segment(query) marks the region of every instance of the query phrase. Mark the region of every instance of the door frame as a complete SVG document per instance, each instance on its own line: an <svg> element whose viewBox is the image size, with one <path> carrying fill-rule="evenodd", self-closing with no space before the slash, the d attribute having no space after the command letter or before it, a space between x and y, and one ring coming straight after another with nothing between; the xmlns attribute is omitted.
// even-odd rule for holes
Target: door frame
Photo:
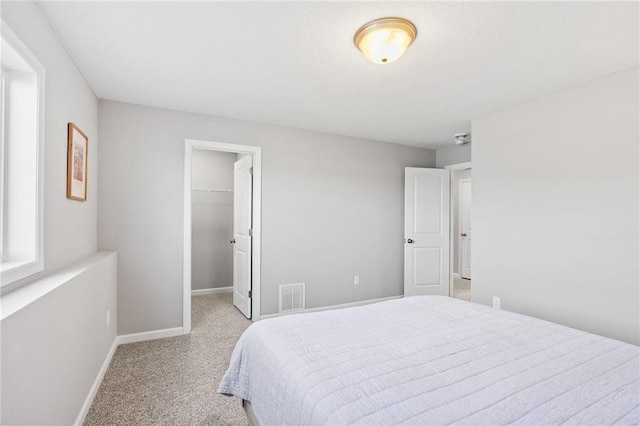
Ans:
<svg viewBox="0 0 640 426"><path fill-rule="evenodd" d="M191 206L192 196L191 192L192 164L192 154L194 149L208 150L252 155L253 159L252 230L252 272L251 276L252 284L252 298L251 302L252 314L251 321L258 321L261 317L260 305L261 295L261 213L262 186L261 181L261 147L191 139L185 139L184 190L183 249L183 335L191 332L191 314L192 260L191 246L192 240L192 211Z"/></svg>
<svg viewBox="0 0 640 426"><path fill-rule="evenodd" d="M454 276L459 274L454 274L453 269L453 256L455 255L454 250L453 238L455 238L453 230L454 230L454 202L458 202L460 200L454 200L453 197L454 192L453 189L453 171L458 171L463 170L472 169L472 161L460 163L445 166L444 168L450 170L451 174L450 185L451 185L450 198L450 264L450 274L449 293L451 297L453 294L453 282Z"/></svg>
<svg viewBox="0 0 640 426"><path fill-rule="evenodd" d="M458 217L459 235L463 232L460 228L462 221L463 216L463 212L461 208L462 204L462 191L463 183L468 182L472 182L472 178L461 179L458 183ZM457 254L458 258L459 274L460 278L463 278L462 269L462 258L463 260L462 251L462 236L458 235L459 242L458 245L458 252ZM470 204L466 207L470 209Z"/></svg>

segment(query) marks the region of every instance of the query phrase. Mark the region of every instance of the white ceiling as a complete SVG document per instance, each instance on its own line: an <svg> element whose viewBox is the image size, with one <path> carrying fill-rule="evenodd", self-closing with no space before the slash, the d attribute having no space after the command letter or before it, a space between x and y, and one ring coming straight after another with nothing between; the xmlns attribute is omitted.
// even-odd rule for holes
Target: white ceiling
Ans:
<svg viewBox="0 0 640 426"><path fill-rule="evenodd" d="M39 6L99 98L200 113L433 148L452 144L452 134L469 131L471 118L532 98L639 64L638 3L586 2L141 2L39 2ZM354 32L369 20L387 16L399 16L412 20L418 29L418 38L403 57L388 66L369 63L353 45Z"/></svg>

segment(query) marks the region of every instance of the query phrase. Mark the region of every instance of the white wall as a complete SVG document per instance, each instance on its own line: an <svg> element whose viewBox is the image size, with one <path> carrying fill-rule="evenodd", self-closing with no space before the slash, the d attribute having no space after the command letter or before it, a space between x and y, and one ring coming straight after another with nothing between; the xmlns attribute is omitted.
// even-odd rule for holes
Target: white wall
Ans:
<svg viewBox="0 0 640 426"><path fill-rule="evenodd" d="M97 247L98 101L34 3L26 2L2 2L1 17L46 68L44 187L44 219L45 267L43 272L4 288L1 300L3 317L1 325L1 424L69 424L74 422L115 338L116 321L115 278L116 265L115 256L107 256L110 260L83 260L95 253ZM75 123L89 136L88 202L71 201L66 198L67 124L70 120ZM23 308L5 317L12 300L26 301ZM45 284L60 279L55 290L46 293L38 292ZM80 268L84 270L72 279L64 281L64 277ZM106 312L111 310L111 324L106 326Z"/></svg>
<svg viewBox="0 0 640 426"><path fill-rule="evenodd" d="M473 121L473 199L472 203L474 236L472 251L473 284L471 300L490 305L492 296L500 296L503 309L528 314L599 334L639 344L639 175L639 71L636 67L497 112Z"/></svg>
<svg viewBox="0 0 640 426"><path fill-rule="evenodd" d="M230 241L233 237L233 192L208 192L192 191L192 289L202 289L233 286L233 249ZM192 188L233 189L234 179L234 165L238 154L195 149L192 155Z"/></svg>
<svg viewBox="0 0 640 426"><path fill-rule="evenodd" d="M74 423L116 337L115 303L117 259L115 253L97 253L88 258L30 285L38 287L54 288L6 318L7 310L18 301L30 290L28 285L3 297L2 342L1 348L2 366L1 384L2 406L0 423L4 425L58 425ZM106 325L106 310L111 312L111 323Z"/></svg>
<svg viewBox="0 0 640 426"><path fill-rule="evenodd" d="M100 190L99 243L102 249L119 251L118 305L119 309L118 334L138 332L182 326L182 273L184 138L263 146L262 265L262 314L276 313L278 306L278 285L306 281L308 308L403 294L403 208L404 166L434 167L434 152L430 150L207 116L101 101L99 109L100 129ZM353 277L360 274L360 286L353 286Z"/></svg>
<svg viewBox="0 0 640 426"><path fill-rule="evenodd" d="M45 270L41 273L4 288L3 294L70 264L95 252L97 248L97 183L98 149L97 128L98 100L34 3L30 1L20 2L2 2L1 17L46 68L45 136L44 219ZM70 200L66 197L67 140L67 122L75 122L89 137L88 198L86 202Z"/></svg>
<svg viewBox="0 0 640 426"><path fill-rule="evenodd" d="M441 148L436 151L436 168L443 168L448 165L457 164L471 161L471 151L472 153L471 142L463 145L454 145Z"/></svg>

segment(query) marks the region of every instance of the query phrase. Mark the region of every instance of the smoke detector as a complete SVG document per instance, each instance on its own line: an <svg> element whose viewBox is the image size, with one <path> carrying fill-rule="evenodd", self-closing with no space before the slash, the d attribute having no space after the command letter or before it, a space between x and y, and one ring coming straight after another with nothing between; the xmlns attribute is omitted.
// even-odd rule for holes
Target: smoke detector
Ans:
<svg viewBox="0 0 640 426"><path fill-rule="evenodd" d="M470 142L471 140L471 134L469 133L459 133L454 135L454 140L457 145L462 145Z"/></svg>

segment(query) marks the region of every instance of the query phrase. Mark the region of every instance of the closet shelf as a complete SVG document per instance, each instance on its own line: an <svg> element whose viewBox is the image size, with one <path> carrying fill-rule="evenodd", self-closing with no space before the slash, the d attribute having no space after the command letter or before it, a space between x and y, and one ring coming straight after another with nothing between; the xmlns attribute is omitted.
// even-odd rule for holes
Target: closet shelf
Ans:
<svg viewBox="0 0 640 426"><path fill-rule="evenodd" d="M203 192L208 192L227 193L232 193L235 191L232 189L226 189L206 188L193 188L192 191Z"/></svg>

